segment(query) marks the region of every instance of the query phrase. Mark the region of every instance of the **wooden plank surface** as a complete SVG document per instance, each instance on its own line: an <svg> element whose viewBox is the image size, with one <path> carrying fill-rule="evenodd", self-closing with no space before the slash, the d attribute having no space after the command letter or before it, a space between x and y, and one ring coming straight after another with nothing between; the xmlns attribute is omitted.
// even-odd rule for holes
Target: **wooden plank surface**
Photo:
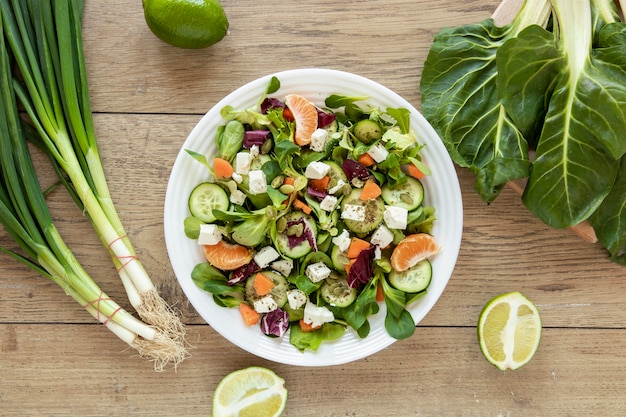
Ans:
<svg viewBox="0 0 626 417"><path fill-rule="evenodd" d="M206 50L189 51L173 48L157 40L145 25L140 0L88 1L85 16L85 48L97 134L105 168L118 210L143 262L165 298L179 308L190 335L193 355L176 370L155 373L150 363L138 358L55 286L4 256L0 263L0 415L59 416L139 415L210 416L211 395L221 376L248 365L269 366L286 379L290 395L285 416L567 416L618 415L626 404L626 361L623 349L626 338L626 269L608 261L601 247L585 242L569 231L550 229L528 213L513 190L507 189L487 207L473 191L473 174L458 168L464 203L464 234L457 267L441 299L419 326L415 335L363 360L340 366L308 369L272 363L246 353L214 332L189 305L172 272L163 240L163 202L170 169L185 138L204 113L228 92L262 75L298 67L326 67L354 72L389 86L419 108L419 78L433 36L443 27L479 21L492 15L499 2L490 0L391 0L353 1L305 0L282 6L248 0L223 0L230 22L230 33L222 42ZM492 296L512 290L520 290L536 302L543 316L544 335L537 355L529 365L516 372L500 372L483 360L477 345L475 325L481 308ZM56 224L93 277L115 299L124 300L124 290L107 255L85 218L60 188L49 197ZM43 184L51 181L43 156L35 154ZM7 242L0 230L0 242Z"/></svg>

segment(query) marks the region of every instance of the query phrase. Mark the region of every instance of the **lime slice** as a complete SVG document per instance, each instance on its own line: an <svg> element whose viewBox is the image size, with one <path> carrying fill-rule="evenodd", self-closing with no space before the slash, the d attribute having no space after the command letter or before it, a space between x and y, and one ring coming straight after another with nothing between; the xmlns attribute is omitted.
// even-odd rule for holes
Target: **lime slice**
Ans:
<svg viewBox="0 0 626 417"><path fill-rule="evenodd" d="M229 23L223 8L218 0L143 0L144 17L149 28L156 36L165 42L181 48L196 49L207 47L216 43L225 37L228 31Z"/></svg>
<svg viewBox="0 0 626 417"><path fill-rule="evenodd" d="M536 306L527 298L519 292L511 292L494 298L486 304L480 315L478 325L478 337L481 350L487 361L502 370L510 369L515 370L529 362L534 355L538 347L541 335L542 326L539 312Z"/></svg>
<svg viewBox="0 0 626 417"><path fill-rule="evenodd" d="M235 371L223 378L216 388L213 399L212 417L278 417L283 413L287 399L287 390L284 385L284 380L268 369L260 367L250 367Z"/></svg>

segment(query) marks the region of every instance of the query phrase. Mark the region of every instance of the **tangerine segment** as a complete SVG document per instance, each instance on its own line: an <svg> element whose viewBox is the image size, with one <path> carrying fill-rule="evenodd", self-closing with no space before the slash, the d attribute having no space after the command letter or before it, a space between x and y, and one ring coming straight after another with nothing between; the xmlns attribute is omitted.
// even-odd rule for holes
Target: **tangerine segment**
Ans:
<svg viewBox="0 0 626 417"><path fill-rule="evenodd" d="M285 104L293 115L295 122L295 143L301 146L308 145L311 141L311 136L318 127L318 115L316 106L305 98L296 94L290 94L285 97Z"/></svg>
<svg viewBox="0 0 626 417"><path fill-rule="evenodd" d="M440 247L432 235L425 233L416 233L405 237L400 241L394 249L390 259L392 268L398 272L404 271L414 266L419 262L423 260L431 257L440 251Z"/></svg>
<svg viewBox="0 0 626 417"><path fill-rule="evenodd" d="M252 259L252 251L244 246L237 244L232 244L222 241L221 241L214 245L204 245L204 255L208 262L215 267L222 270L234 270L249 263Z"/></svg>

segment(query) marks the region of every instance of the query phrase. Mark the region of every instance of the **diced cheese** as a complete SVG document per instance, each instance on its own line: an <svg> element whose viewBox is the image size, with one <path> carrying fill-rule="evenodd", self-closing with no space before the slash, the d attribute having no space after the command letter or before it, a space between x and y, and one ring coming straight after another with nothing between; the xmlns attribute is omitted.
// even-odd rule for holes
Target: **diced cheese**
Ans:
<svg viewBox="0 0 626 417"><path fill-rule="evenodd" d="M380 248L384 248L393 242L394 236L392 232L385 226L381 224L372 235L370 239L371 244L379 246Z"/></svg>
<svg viewBox="0 0 626 417"><path fill-rule="evenodd" d="M319 262L308 265L305 271L305 275L313 282L316 283L321 281L329 276L331 272L330 268L323 262Z"/></svg>
<svg viewBox="0 0 626 417"><path fill-rule="evenodd" d="M328 322L332 322L334 320L334 316L332 312L327 307L323 306L318 306L311 302L307 302L304 309L304 315L303 320L306 324L310 324L314 327L318 327Z"/></svg>
<svg viewBox="0 0 626 417"><path fill-rule="evenodd" d="M282 260L275 261L270 264L270 267L274 270L280 273L284 276L286 277L290 275L293 268L293 260L289 259L280 259Z"/></svg>
<svg viewBox="0 0 626 417"><path fill-rule="evenodd" d="M383 145L379 142L370 148L367 153L378 163L382 162L386 159L389 154L387 150L384 145Z"/></svg>
<svg viewBox="0 0 626 417"><path fill-rule="evenodd" d="M278 305L272 296L269 294L259 299L254 301L253 307L256 312L261 314L268 313L277 309Z"/></svg>
<svg viewBox="0 0 626 417"><path fill-rule="evenodd" d="M267 182L265 174L262 170L251 170L248 175L249 177L249 188L251 193L256 194L261 194L267 192Z"/></svg>
<svg viewBox="0 0 626 417"><path fill-rule="evenodd" d="M343 252L345 252L348 248L351 242L350 234L347 229L344 229L341 234L340 234L332 239L332 242L339 247L339 249Z"/></svg>
<svg viewBox="0 0 626 417"><path fill-rule="evenodd" d="M389 228L394 229L406 229L407 225L408 215L408 211L407 209L395 206L386 206L384 214L384 219L385 223Z"/></svg>
<svg viewBox="0 0 626 417"><path fill-rule="evenodd" d="M305 176L310 179L320 179L327 175L330 170L330 166L324 162L315 161L310 163L307 167L305 171Z"/></svg>
<svg viewBox="0 0 626 417"><path fill-rule="evenodd" d="M241 184L241 183L243 180L243 176L240 174L236 172L234 172L231 177L237 184Z"/></svg>
<svg viewBox="0 0 626 417"><path fill-rule="evenodd" d="M335 197L331 195L328 195L324 197L324 198L320 203L320 208L328 212L333 211L338 201L337 197Z"/></svg>
<svg viewBox="0 0 626 417"><path fill-rule="evenodd" d="M380 260L382 257L382 251L379 246L375 246L374 253L374 260Z"/></svg>
<svg viewBox="0 0 626 417"><path fill-rule="evenodd" d="M337 184L328 190L329 195L330 194L334 194L343 188L343 186L347 183L341 179L337 179Z"/></svg>
<svg viewBox="0 0 626 417"><path fill-rule="evenodd" d="M325 146L327 142L328 136L328 131L324 129L318 128L313 133L311 136L310 149L316 152L320 152L324 151Z"/></svg>
<svg viewBox="0 0 626 417"><path fill-rule="evenodd" d="M296 310L300 308L306 304L307 300L306 294L302 291L298 289L294 289L287 291L287 296L289 307L294 310Z"/></svg>
<svg viewBox="0 0 626 417"><path fill-rule="evenodd" d="M245 193L238 189L231 192L229 198L230 202L234 204L241 205L243 205L247 197Z"/></svg>
<svg viewBox="0 0 626 417"><path fill-rule="evenodd" d="M267 246L260 249L254 256L254 260L257 265L261 268L265 268L273 261L279 258L280 254L271 246Z"/></svg>
<svg viewBox="0 0 626 417"><path fill-rule="evenodd" d="M235 167L236 173L244 175L249 173L250 169L251 161L252 159L249 152L240 152L236 154Z"/></svg>
<svg viewBox="0 0 626 417"><path fill-rule="evenodd" d="M198 239L197 241L198 245L214 245L218 243L222 238L222 234L219 229L217 225L211 224L201 224Z"/></svg>
<svg viewBox="0 0 626 417"><path fill-rule="evenodd" d="M341 214L341 218L349 220L360 221L365 221L365 206L357 205L346 204Z"/></svg>
<svg viewBox="0 0 626 417"><path fill-rule="evenodd" d="M251 158L254 158L259 155L260 150L258 145L254 145L249 149Z"/></svg>

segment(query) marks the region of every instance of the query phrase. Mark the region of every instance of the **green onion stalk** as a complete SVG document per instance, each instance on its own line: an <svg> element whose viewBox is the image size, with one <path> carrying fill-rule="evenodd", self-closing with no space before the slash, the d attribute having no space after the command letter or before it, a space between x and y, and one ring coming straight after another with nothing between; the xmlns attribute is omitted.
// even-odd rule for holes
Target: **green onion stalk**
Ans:
<svg viewBox="0 0 626 417"><path fill-rule="evenodd" d="M54 224L36 173L25 138L12 84L11 67L4 36L0 36L0 221L7 235L13 238L23 252L0 246L0 251L9 255L55 283L115 335L137 351L140 356L154 361L155 369L162 370L170 363L178 364L187 355L178 343L173 343L169 334L136 318L113 300L98 286L81 265L64 241Z"/></svg>
<svg viewBox="0 0 626 417"><path fill-rule="evenodd" d="M96 139L90 103L82 40L82 17L85 0L0 0L5 35L19 72L19 77L14 78L13 87L17 97L28 115L39 137L35 142L70 180L64 182L90 220L104 245L108 249L128 295L129 301L143 320L166 332L175 343L185 345L185 329L176 312L162 299L136 254L115 208L108 188Z"/></svg>

